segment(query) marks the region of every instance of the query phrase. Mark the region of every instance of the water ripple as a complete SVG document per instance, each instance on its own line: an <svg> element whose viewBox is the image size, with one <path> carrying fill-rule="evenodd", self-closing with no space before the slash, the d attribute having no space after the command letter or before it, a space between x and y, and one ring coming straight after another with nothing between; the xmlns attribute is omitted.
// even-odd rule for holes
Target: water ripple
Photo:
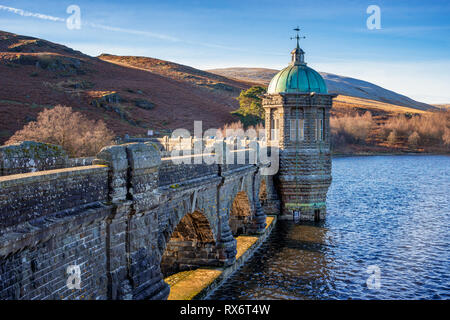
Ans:
<svg viewBox="0 0 450 320"><path fill-rule="evenodd" d="M450 299L450 198L450 158L445 156L380 156L341 158L333 160L333 182L328 195L327 205L328 217L325 223L296 225L291 222L280 221L266 243L259 249L255 256L209 298L214 299ZM369 289L366 283L369 276L366 268L373 264L380 268L380 289Z"/></svg>

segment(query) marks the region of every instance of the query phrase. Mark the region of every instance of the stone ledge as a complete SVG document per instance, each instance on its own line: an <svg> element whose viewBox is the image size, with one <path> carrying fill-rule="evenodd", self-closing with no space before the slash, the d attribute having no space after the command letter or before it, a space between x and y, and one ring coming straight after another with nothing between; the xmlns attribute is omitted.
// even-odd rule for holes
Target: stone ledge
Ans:
<svg viewBox="0 0 450 320"><path fill-rule="evenodd" d="M65 178L76 175L76 176L83 175L89 175L97 171L101 172L103 171L107 172L108 170L107 166L101 165L89 165L91 166L86 166L67 168L50 170L28 173L17 174L5 176L0 176L0 188L6 188L26 184L38 182L48 181L58 179Z"/></svg>
<svg viewBox="0 0 450 320"><path fill-rule="evenodd" d="M173 194L176 192L185 191L191 189L200 187L204 187L208 185L216 185L220 183L222 178L216 175L207 175L209 176L204 176L188 180L173 184L161 185L157 189L160 193L165 195L168 194Z"/></svg>

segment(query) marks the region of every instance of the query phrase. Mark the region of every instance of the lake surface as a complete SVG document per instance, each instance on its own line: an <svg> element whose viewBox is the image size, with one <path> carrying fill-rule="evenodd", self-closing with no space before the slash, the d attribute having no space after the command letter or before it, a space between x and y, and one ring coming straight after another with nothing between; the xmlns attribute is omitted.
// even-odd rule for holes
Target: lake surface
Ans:
<svg viewBox="0 0 450 320"><path fill-rule="evenodd" d="M340 158L333 159L333 181L328 194L327 206L328 214L326 222L295 225L292 221L279 221L268 239L248 262L214 292L210 299L450 299L450 156L373 156Z"/></svg>

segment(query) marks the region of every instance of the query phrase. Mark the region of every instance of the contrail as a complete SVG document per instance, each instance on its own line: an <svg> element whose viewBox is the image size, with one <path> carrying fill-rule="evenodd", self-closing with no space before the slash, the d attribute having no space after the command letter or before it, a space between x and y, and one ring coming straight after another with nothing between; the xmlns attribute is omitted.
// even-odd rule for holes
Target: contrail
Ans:
<svg viewBox="0 0 450 320"><path fill-rule="evenodd" d="M102 29L108 31L121 32L130 34L147 36L164 40L174 41L175 42L182 41L182 40L175 37L170 36L161 34L158 34L146 31L141 31L137 30L114 27L98 24L87 22L86 22L82 24L88 26L95 28Z"/></svg>
<svg viewBox="0 0 450 320"><path fill-rule="evenodd" d="M198 45L206 47L221 49L233 51L248 52L247 49L225 46L217 44L209 43L198 42L185 40L175 37L167 35L150 32L109 26L83 21L82 24L86 26L107 31L119 32L150 37L163 40L175 42L180 42L192 45ZM16 8L0 5L0 9L6 11L25 17L33 17L45 20L53 21L58 22L66 22L66 19L43 14L39 13L35 13Z"/></svg>
<svg viewBox="0 0 450 320"><path fill-rule="evenodd" d="M47 15L38 13L34 13L20 9L0 5L0 9L17 14L21 16L28 17L33 17L45 20L47 20L59 22L65 22L66 20L62 18Z"/></svg>

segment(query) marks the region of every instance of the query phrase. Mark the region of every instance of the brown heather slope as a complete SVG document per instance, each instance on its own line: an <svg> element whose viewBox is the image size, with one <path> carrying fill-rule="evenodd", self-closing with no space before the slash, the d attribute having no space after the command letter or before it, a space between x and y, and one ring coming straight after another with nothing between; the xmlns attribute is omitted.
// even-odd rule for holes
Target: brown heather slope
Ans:
<svg viewBox="0 0 450 320"><path fill-rule="evenodd" d="M226 98L238 96L241 91L247 89L256 83L252 82L235 80L219 75L205 71L200 70L192 67L154 58L135 56L119 56L107 54L98 55L99 59L120 65L149 71L181 82L186 82L204 89L210 93L221 95L225 102L231 102ZM236 108L236 100L232 98L230 107Z"/></svg>
<svg viewBox="0 0 450 320"><path fill-rule="evenodd" d="M219 127L228 122L237 121L229 112L238 107L237 101L232 97L238 95L240 88L247 88L248 84L216 77L213 81L218 84L219 88L205 89L200 85L166 74L152 70L143 70L133 67L115 64L83 54L70 48L43 40L0 31L0 143L4 142L16 131L20 129L28 122L36 119L37 114L45 108L61 104L69 106L93 119L103 119L116 134L121 135L128 133L135 135L144 134L150 129L163 130L181 128L192 129L194 120L203 120L203 128ZM232 94L221 88L221 83L234 88Z"/></svg>

